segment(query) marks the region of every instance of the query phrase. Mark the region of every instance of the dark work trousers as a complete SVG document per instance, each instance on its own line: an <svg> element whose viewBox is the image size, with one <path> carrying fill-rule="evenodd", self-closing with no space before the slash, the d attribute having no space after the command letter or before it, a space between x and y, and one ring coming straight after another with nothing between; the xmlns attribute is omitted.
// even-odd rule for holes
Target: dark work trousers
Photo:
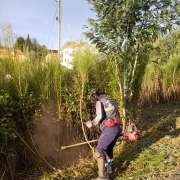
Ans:
<svg viewBox="0 0 180 180"><path fill-rule="evenodd" d="M112 159L113 157L113 149L119 136L121 135L122 131L122 129L120 125L117 125L113 127L105 127L102 132L99 138L97 147L97 151L100 153L101 157L105 158L107 154L108 156L108 158Z"/></svg>

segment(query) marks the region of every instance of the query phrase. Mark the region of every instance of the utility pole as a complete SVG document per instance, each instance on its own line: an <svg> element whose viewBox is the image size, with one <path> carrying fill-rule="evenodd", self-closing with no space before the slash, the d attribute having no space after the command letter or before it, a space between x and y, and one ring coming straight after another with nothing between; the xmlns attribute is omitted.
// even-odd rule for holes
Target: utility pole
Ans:
<svg viewBox="0 0 180 180"><path fill-rule="evenodd" d="M56 0L57 4L57 18L56 16L57 24L58 38L57 43L58 41L58 58L60 61L61 51L60 52L61 44L61 0ZM57 149L60 149L61 142L60 129L61 127L60 122L59 120L57 126L58 137L57 135ZM58 120L60 119L60 115L59 112L60 114L61 102L61 86L62 84L60 79L60 97L58 99L58 112L59 118ZM59 164L59 155L57 159L56 157L56 162L58 166Z"/></svg>
<svg viewBox="0 0 180 180"><path fill-rule="evenodd" d="M56 16L57 23L58 37L58 53L60 59L60 55L61 41L61 0L57 0L57 18Z"/></svg>

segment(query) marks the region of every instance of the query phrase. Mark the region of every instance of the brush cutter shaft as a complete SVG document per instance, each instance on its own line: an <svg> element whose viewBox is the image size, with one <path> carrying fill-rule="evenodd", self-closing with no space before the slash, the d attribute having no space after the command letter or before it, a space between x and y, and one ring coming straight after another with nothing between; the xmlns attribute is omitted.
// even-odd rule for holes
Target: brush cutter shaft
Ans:
<svg viewBox="0 0 180 180"><path fill-rule="evenodd" d="M84 142L75 144L66 146L61 146L61 150L64 150L70 148L76 147L87 144L96 142L99 140L97 139L93 140L86 142L88 141Z"/></svg>

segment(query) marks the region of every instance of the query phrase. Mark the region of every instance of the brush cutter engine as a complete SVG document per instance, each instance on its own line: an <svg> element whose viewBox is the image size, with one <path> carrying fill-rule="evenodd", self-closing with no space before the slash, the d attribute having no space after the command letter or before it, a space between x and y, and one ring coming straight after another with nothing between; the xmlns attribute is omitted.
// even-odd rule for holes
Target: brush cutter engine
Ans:
<svg viewBox="0 0 180 180"><path fill-rule="evenodd" d="M130 141L134 141L138 140L140 132L134 123L129 123L128 127L127 128L123 134L123 136L124 140Z"/></svg>

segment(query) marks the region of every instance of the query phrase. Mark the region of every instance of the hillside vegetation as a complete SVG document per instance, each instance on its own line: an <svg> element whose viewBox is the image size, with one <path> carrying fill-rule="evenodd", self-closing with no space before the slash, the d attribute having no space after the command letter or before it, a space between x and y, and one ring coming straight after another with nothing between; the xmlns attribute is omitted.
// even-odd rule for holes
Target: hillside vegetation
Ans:
<svg viewBox="0 0 180 180"><path fill-rule="evenodd" d="M23 62L19 62L17 59L12 57L0 59L0 119L1 151L0 156L1 160L0 171L3 177L13 177L26 170L28 175L32 168L38 166L50 169L62 167L65 160L60 161L58 157L58 149L64 144L70 144L79 141L83 141L84 137L82 130L82 123L93 118L94 110L94 106L88 98L89 92L94 87L102 89L109 95L118 102L121 115L123 115L123 97L119 90L119 84L118 74L114 71L115 65L113 62L113 57L98 53L88 46L83 51L79 50L75 53L74 60L75 67L71 72L61 66L58 59L51 59L51 61L37 60L32 57L28 57ZM129 118L133 117L138 123L139 110L144 106L154 106L154 104L177 102L180 97L179 75L180 71L179 49L179 31L175 31L166 36L153 45L159 47L162 53L157 55L153 50L152 55L146 68L142 80L139 92L128 99L127 114ZM44 154L43 141L37 141L31 138L35 136L40 138L48 139L47 144L49 143L49 151ZM97 131L89 131L85 130L89 139L97 138ZM43 128L38 129L40 133L38 137L36 129L46 123L48 118L48 130L43 131ZM172 45L175 40L177 45L173 46L170 52L166 56L166 44ZM152 62L157 59L164 59L161 63L157 64ZM174 41L167 42L170 37L174 39ZM146 127L142 127L142 131L147 131ZM40 175L44 170L39 170ZM156 112L162 113L158 109ZM72 137L67 136L72 133Z"/></svg>
<svg viewBox="0 0 180 180"><path fill-rule="evenodd" d="M122 143L119 141L115 149L115 159L114 168L115 172L112 179L119 180L158 180L163 179L170 180L175 180L180 178L180 114L180 104L178 103L176 104L165 104L157 105L153 107L148 107L143 109L141 114L140 121L141 136L139 140L135 143L125 142ZM82 180L89 180L96 175L97 168L94 162L90 158L80 161L78 165L74 165L68 168L57 170L51 174L45 174L39 179L44 180L53 179L51 180L60 179L69 180L73 179Z"/></svg>
<svg viewBox="0 0 180 180"><path fill-rule="evenodd" d="M54 55L52 51L41 45L34 39L20 37L10 43L10 34L7 30L7 37L3 37L7 42L0 45L1 49L0 55L0 178L6 180L35 179L80 179L85 180L96 176L97 168L95 163L92 159L92 154L84 147L82 153L72 148L69 155L67 151L61 152L61 146L97 138L100 132L98 128L91 131L85 126L85 122L94 118L95 112L94 104L90 100L89 96L92 89L100 89L117 102L121 118L125 124L125 120L131 120L138 124L141 131L141 139L135 143L120 143L116 148L115 170L114 179L135 179L172 178L178 174L179 158L179 110L180 92L180 37L179 22L180 6L178 1L150 0L87 0L96 14L94 18L89 19L86 34L93 46L80 41L80 46L73 51L73 69L69 70L62 66L62 57ZM75 47L71 41L70 46ZM20 60L21 54L23 58Z"/></svg>

